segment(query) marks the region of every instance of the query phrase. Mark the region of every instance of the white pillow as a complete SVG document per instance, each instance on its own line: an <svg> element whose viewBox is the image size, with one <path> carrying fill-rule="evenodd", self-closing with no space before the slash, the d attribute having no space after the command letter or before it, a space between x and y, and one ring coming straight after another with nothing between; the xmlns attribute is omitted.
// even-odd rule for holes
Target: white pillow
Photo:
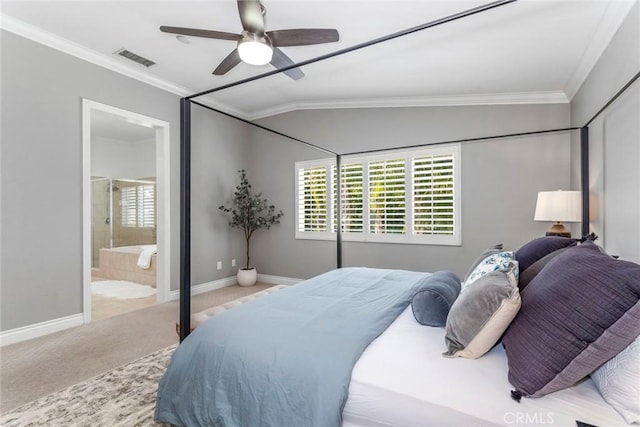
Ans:
<svg viewBox="0 0 640 427"><path fill-rule="evenodd" d="M512 262L514 262L514 251L502 251L488 256L475 267L463 285L463 291L465 287L470 285L478 279L486 274L494 271L509 270ZM515 272L515 278L517 284L518 274L518 270L516 267Z"/></svg>
<svg viewBox="0 0 640 427"><path fill-rule="evenodd" d="M605 401L620 413L628 423L636 423L640 422L640 335L630 345L591 374L592 379L602 395Z"/></svg>

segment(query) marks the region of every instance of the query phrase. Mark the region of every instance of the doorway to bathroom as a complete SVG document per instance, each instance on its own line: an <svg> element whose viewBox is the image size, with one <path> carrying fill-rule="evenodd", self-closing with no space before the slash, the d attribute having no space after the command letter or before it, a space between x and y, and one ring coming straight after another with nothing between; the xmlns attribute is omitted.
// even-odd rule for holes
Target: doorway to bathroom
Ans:
<svg viewBox="0 0 640 427"><path fill-rule="evenodd" d="M83 247L83 310L85 323L110 317L150 306L168 300L169 256L169 209L168 160L169 123L89 100L83 100Z"/></svg>

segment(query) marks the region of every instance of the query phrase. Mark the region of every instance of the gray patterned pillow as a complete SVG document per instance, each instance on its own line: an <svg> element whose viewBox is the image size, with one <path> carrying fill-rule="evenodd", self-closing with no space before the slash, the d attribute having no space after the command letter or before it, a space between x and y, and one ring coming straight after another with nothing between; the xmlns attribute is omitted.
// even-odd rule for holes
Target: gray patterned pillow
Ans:
<svg viewBox="0 0 640 427"><path fill-rule="evenodd" d="M514 260L514 255L513 251L502 251L487 257L476 266L467 279L462 285L463 290L470 285L471 285L479 278L490 272L509 269ZM518 269L514 269L514 273L517 279L518 277Z"/></svg>
<svg viewBox="0 0 640 427"><path fill-rule="evenodd" d="M556 257L531 281L522 295L522 308L508 329L503 339L509 366L509 380L519 395L537 397L571 386L591 373L626 347L640 334L640 265L614 259L603 253L592 243L586 243L579 246L571 247Z"/></svg>
<svg viewBox="0 0 640 427"><path fill-rule="evenodd" d="M503 244L499 243L484 250L475 260L470 266L467 271L464 278L463 282L466 282L471 274L478 265L486 258L491 255L497 254L503 250Z"/></svg>

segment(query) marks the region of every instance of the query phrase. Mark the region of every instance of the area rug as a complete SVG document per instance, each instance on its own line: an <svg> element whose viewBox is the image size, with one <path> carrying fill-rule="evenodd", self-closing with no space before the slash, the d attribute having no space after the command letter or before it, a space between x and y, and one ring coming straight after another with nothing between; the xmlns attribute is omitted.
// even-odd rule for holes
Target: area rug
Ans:
<svg viewBox="0 0 640 427"><path fill-rule="evenodd" d="M97 295L107 297L122 299L134 299L148 297L156 294L156 289L150 286L127 281L111 280L104 281L95 281L91 282L91 293Z"/></svg>
<svg viewBox="0 0 640 427"><path fill-rule="evenodd" d="M72 426L85 427L106 426L139 427L148 426L159 427L168 425L154 422L153 418L158 384L177 345L173 345L135 361L27 404L0 415L0 426L7 427L47 426Z"/></svg>

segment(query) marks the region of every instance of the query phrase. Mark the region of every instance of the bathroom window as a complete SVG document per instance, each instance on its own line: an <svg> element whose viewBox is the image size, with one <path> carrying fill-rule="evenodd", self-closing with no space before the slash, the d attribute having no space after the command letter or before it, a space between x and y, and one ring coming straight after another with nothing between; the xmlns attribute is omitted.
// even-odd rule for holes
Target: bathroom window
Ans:
<svg viewBox="0 0 640 427"><path fill-rule="evenodd" d="M122 223L124 227L155 227L155 185L151 184L146 184L123 188L121 193L122 197L121 201Z"/></svg>

